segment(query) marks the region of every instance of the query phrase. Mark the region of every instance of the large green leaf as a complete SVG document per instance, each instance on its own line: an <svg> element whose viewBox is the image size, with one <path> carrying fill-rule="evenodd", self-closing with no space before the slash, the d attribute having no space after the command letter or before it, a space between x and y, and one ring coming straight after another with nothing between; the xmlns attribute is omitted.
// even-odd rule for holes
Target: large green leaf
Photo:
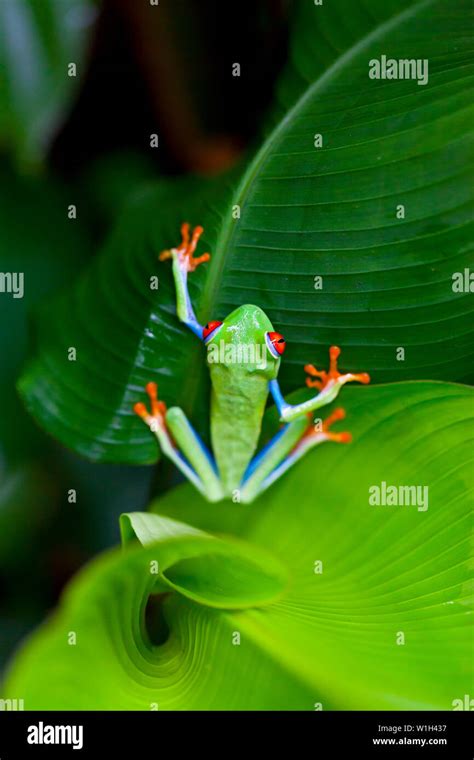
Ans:
<svg viewBox="0 0 474 760"><path fill-rule="evenodd" d="M93 459L145 463L157 460L157 446L130 410L148 379L158 380L164 401L182 404L199 428L203 415L204 353L195 338L186 334L175 318L169 267L157 264L156 253L175 242L180 219L206 223L207 235L202 246L214 252L204 283L202 271L193 276L192 294L200 319L221 318L241 303L252 302L264 308L289 343L281 373L286 391L301 385L304 362L325 363L328 344L342 345L346 369L370 371L374 382L424 378L462 380L473 376L471 293L453 293L452 273L465 271L472 251L472 138L473 108L469 100L470 70L469 5L467 0L426 0L416 3L386 3L386 10L372 13L375 2L334 6L303 3L293 42L293 60L280 88L282 101L291 106L228 195L216 187L211 193L196 180L150 190L121 222L100 260L68 297L46 311L39 328L39 350L19 384L27 405L37 420L64 443ZM388 54L396 58L429 59L429 83L422 87L412 80L373 80L368 78L369 60ZM149 289L151 275L159 274L162 286L158 292ZM67 362L67 346L77 346L77 362ZM323 135L323 149L313 147L315 132ZM405 206L405 219L396 218L399 204ZM322 289L315 289L315 277L322 277ZM240 220L231 212L240 206Z"/></svg>
<svg viewBox="0 0 474 760"><path fill-rule="evenodd" d="M137 194L127 215L122 219L102 254L80 280L73 292L63 293L52 309L47 303L36 321L37 338L41 348L38 358L28 366L19 382L19 389L29 409L48 430L66 445L95 460L145 463L157 460L159 450L153 438L132 412L133 403L143 396L145 383L159 374L160 392L168 403L183 399L185 408L190 411L200 388L192 369L198 365L202 346L190 333L182 330L176 318L173 303L174 292L170 267L157 267L157 253L165 247L163 240L175 242L180 220L184 218L201 219L205 209L221 190L221 182L190 181L159 184L151 193L145 190ZM190 285L193 297L197 297L204 273L198 270ZM152 280L159 275L158 291L151 289ZM69 361L69 348L76 349L75 361ZM160 226L153 223L160 213ZM180 377L180 388L176 384L176 377Z"/></svg>
<svg viewBox="0 0 474 760"><path fill-rule="evenodd" d="M83 78L85 56L90 27L95 14L94 0L1 0L0 7L0 142L7 145L22 164L36 165L45 154L59 120L70 103L78 82ZM72 63L76 65L76 75L71 77L67 66Z"/></svg>
<svg viewBox="0 0 474 760"><path fill-rule="evenodd" d="M177 591L189 599L217 608L243 608L264 603L273 600L287 585L288 578L282 565L258 547L235 541L230 542L213 537L187 525L149 513L130 513L121 516L121 530L124 543L137 540L144 546L154 545L159 542L159 566L154 591Z"/></svg>
<svg viewBox="0 0 474 760"><path fill-rule="evenodd" d="M312 2L298 2L293 5L299 9L294 17L292 33L289 41L288 62L277 84L274 107L269 114L267 126L275 125L283 118L286 111L294 105L298 98L302 96L315 80L319 79L344 53L355 46L384 23L416 5L415 0L387 0L381 4L378 0L353 0L348 8L347 0L331 0L331 4L327 3L315 8Z"/></svg>
<svg viewBox="0 0 474 760"><path fill-rule="evenodd" d="M281 596L265 606L223 610L210 609L207 599L196 604L181 593L170 593L161 604L170 635L162 645L152 645L144 629L144 608L152 587L148 565L151 558L159 560L160 542L95 561L71 586L58 612L26 645L14 661L5 687L5 696L25 698L25 709L212 709L314 709L318 702L326 709L452 709L452 702L472 690L472 545L471 534L473 471L472 423L474 414L473 391L465 386L414 382L347 390L347 427L353 431L354 443L349 446L325 445L307 457L253 505L207 504L189 487L179 487L154 505L155 511L198 526L202 530L236 535L254 545L256 558L263 549L271 552L290 572L290 583ZM426 511L413 506L370 506L368 489L383 482L396 486L427 486L429 491ZM126 536L137 535L145 545L156 537L152 516L129 516ZM190 530L161 520L157 523L162 542L178 542ZM219 587L220 575L203 565L209 588ZM69 633L76 632L76 645L68 645ZM237 595L242 577L235 577Z"/></svg>

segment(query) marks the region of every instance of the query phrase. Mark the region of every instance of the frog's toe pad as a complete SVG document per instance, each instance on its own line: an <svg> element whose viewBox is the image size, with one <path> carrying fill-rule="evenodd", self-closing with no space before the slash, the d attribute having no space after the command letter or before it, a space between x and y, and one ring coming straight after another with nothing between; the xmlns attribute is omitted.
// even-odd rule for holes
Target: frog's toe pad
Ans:
<svg viewBox="0 0 474 760"><path fill-rule="evenodd" d="M340 407L334 410L334 412L325 419L322 424L322 432L326 437L327 440L339 443L349 443L352 441L352 437L351 433L346 431L342 432L334 432L330 430L331 426L336 422L345 418L346 414L345 410Z"/></svg>
<svg viewBox="0 0 474 760"><path fill-rule="evenodd" d="M306 378L306 385L311 388L316 388L322 391L330 382L333 384L343 385L348 382L359 382L363 384L367 384L371 381L368 373L340 373L338 367L338 359L341 353L341 349L337 346L331 346L329 350L329 371L318 370L311 364L305 365L304 371L310 376Z"/></svg>
<svg viewBox="0 0 474 760"><path fill-rule="evenodd" d="M345 418L346 414L344 408L337 408L324 421L319 421L319 425L314 425L310 422L308 429L305 435L306 442L315 445L327 441L332 441L338 443L349 443L353 440L350 433L346 431L340 432L334 432L330 429L334 423ZM311 419L311 413L307 416Z"/></svg>
<svg viewBox="0 0 474 760"><path fill-rule="evenodd" d="M196 226L190 235L190 224L186 222L181 225L181 234L182 238L179 246L170 250L163 251L159 256L159 260L162 261L172 258L174 254L177 258L181 269L187 272L192 272L201 264L210 260L210 254L207 252L195 258L194 254L198 241L204 231L201 225Z"/></svg>
<svg viewBox="0 0 474 760"><path fill-rule="evenodd" d="M151 428L158 426L165 427L166 404L158 399L158 388L156 382L150 382L146 385L145 389L150 401L151 410L149 411L144 403L138 401L133 407L133 411Z"/></svg>

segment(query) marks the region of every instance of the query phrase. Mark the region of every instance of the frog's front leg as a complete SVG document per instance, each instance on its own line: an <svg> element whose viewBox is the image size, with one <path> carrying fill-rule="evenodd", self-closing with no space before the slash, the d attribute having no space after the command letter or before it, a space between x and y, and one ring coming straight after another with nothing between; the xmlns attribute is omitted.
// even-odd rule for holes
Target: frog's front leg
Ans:
<svg viewBox="0 0 474 760"><path fill-rule="evenodd" d="M250 503L278 479L312 448L327 441L333 441L339 443L348 443L352 439L348 432L334 432L329 429L333 423L344 418L345 414L344 409L338 408L327 419L320 424L315 425L312 419L312 414L308 413L284 426L254 459L250 464L243 480L240 491L240 500L244 503Z"/></svg>
<svg viewBox="0 0 474 760"><path fill-rule="evenodd" d="M290 422L307 413L315 410L332 402L336 397L344 384L355 381L365 384L370 383L370 376L366 373L339 373L337 365L337 361L341 352L339 347L333 346L329 349L330 363L329 371L319 371L311 364L305 366L305 371L311 376L306 379L307 386L318 388L320 392L315 396L307 401L294 405L287 403L282 394L276 379L269 381L270 390L280 415L280 419L285 422Z"/></svg>
<svg viewBox="0 0 474 760"><path fill-rule="evenodd" d="M151 407L150 412L142 402L134 404L134 411L147 425L155 435L163 452L180 470L191 483L210 501L220 501L224 495L213 457L199 436L194 430L183 411L178 407L172 407L167 410L166 405L158 399L156 382L149 382L145 389L150 401Z"/></svg>
<svg viewBox="0 0 474 760"><path fill-rule="evenodd" d="M210 260L210 253L205 253L198 257L193 256L199 239L204 229L200 226L195 227L190 237L190 227L189 223L182 223L181 228L182 241L178 247L163 251L159 256L159 260L163 261L171 258L176 291L178 317L183 322L202 340L204 328L198 321L193 309L189 295L187 283L188 272L193 272L200 264Z"/></svg>

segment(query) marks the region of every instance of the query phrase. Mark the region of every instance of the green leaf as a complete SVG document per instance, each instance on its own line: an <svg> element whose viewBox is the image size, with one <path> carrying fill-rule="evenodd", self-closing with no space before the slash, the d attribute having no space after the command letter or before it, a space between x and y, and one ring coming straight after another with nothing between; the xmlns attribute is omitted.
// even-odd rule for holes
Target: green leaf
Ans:
<svg viewBox="0 0 474 760"><path fill-rule="evenodd" d="M69 105L78 83L83 78L87 38L95 13L93 0L3 0L0 4L0 78L2 85L0 89L0 141L11 147L18 161L23 164L34 165L40 162L46 151L59 120ZM77 68L75 76L69 76L68 66L74 62Z"/></svg>
<svg viewBox="0 0 474 760"><path fill-rule="evenodd" d="M15 381L28 353L28 323L31 312L43 299L75 277L84 263L90 244L87 228L78 220L72 222L67 219L67 206L64 200L65 187L48 177L20 177L2 162L0 168L0 192L2 199L0 206L0 273L17 273L23 277L22 293L0 293L0 346L1 364L0 387L0 456L19 463L35 449L44 452L44 436L38 432L25 412L16 392Z"/></svg>
<svg viewBox="0 0 474 760"><path fill-rule="evenodd" d="M197 602L214 607L229 608L240 608L272 601L286 585L287 577L283 567L266 552L257 547L233 540L232 542L216 538L177 521L146 513L130 513L121 516L121 529L123 542L127 543L135 537L144 546L154 545L159 542L159 565L155 590L165 591L174 590Z"/></svg>
<svg viewBox="0 0 474 760"><path fill-rule="evenodd" d="M154 584L144 566L170 542L186 540L172 524L160 521L154 526L150 516L129 516L128 531L144 540L162 535L161 542L96 561L73 582L55 616L29 640L12 663L4 695L24 698L26 709L179 709L314 709L317 702L325 709L452 709L452 702L470 691L472 680L472 545L471 534L473 475L472 423L474 414L473 389L450 384L415 382L347 390L347 425L355 437L352 445L326 444L310 454L253 505L207 504L188 486L177 488L153 506L158 513L196 525L201 530L232 534L260 549L270 551L289 571L290 581L280 598L262 608L216 610L178 594L167 595L161 604L170 635L163 644L153 647L143 629L143 609ZM369 505L370 489L384 482L396 486L427 486L427 507ZM70 632L76 632L76 645L67 645ZM209 588L221 579L212 574Z"/></svg>
<svg viewBox="0 0 474 760"><path fill-rule="evenodd" d="M288 63L284 70L277 87L274 109L269 116L268 123L275 125L316 80L328 69L347 51L354 47L380 26L415 5L414 0L387 0L381 3L376 0L353 0L349 8L346 0L331 0L330 4L324 4L319 7L314 7L315 3L301 2L295 4L299 11L294 14L292 33L289 46Z"/></svg>
<svg viewBox="0 0 474 760"><path fill-rule="evenodd" d="M203 346L190 333L182 330L175 316L174 291L170 267L157 265L157 253L176 239L181 221L186 218L198 222L207 207L223 192L222 181L195 180L159 183L151 193L146 190L137 193L128 213L122 219L102 254L80 280L73 292L64 292L54 305L47 303L36 321L36 337L41 349L36 359L28 365L19 382L19 390L29 410L48 431L66 445L83 455L98 461L119 461L136 464L155 462L160 454L156 442L132 411L133 404L143 397L145 383L159 375L160 392L171 406L172 399L187 397L183 407L189 411L198 396L202 400L202 385L190 372L186 379L183 374L190 364L198 365ZM198 270L191 283L191 295L196 298L205 272ZM157 275L160 279L158 292L149 286ZM69 361L69 348L76 350L76 360ZM176 386L176 376L181 378L180 388ZM159 218L159 227L149 222Z"/></svg>
<svg viewBox="0 0 474 760"><path fill-rule="evenodd" d="M112 223L115 224L122 210L138 190L147 183L151 184L155 177L155 169L152 159L137 151L123 150L113 151L99 156L86 167L82 174L80 184L82 195L88 198L89 204L89 211L94 214L94 220L108 231Z"/></svg>
<svg viewBox="0 0 474 760"><path fill-rule="evenodd" d="M341 15L329 4L302 3L293 43L304 77L287 75L282 87L285 103L293 103L228 195L217 182L213 191L195 179L150 191L122 221L98 262L67 298L47 310L39 327L39 350L21 380L20 389L28 407L39 422L64 443L94 460L146 463L157 461L158 449L145 427L130 411L147 381L158 380L163 401L182 406L202 432L207 377L202 346L176 322L169 267L156 264L156 253L175 243L182 218L207 226L203 247L214 254L206 275L201 270L192 278L191 293L200 320L221 319L240 303L255 303L264 309L289 343L280 374L285 392L302 385L304 363L326 364L329 344L342 345L345 370L369 370L374 382L424 378L460 380L473 377L472 301L470 292L453 292L453 274L467 268L472 250L472 138L473 108L468 95L470 72L469 5L466 0L426 0L407 6L389 2L386 13L370 13L375 4L350 3ZM402 59L414 57L429 60L429 83L423 87L413 80L371 80L368 75L370 60L387 54ZM66 349L78 346L78 361L66 362ZM160 291L150 291L150 276L160 276ZM314 133L323 134L323 149L314 148ZM321 48L321 39L331 41L331 53ZM405 220L396 217L399 205L405 206Z"/></svg>

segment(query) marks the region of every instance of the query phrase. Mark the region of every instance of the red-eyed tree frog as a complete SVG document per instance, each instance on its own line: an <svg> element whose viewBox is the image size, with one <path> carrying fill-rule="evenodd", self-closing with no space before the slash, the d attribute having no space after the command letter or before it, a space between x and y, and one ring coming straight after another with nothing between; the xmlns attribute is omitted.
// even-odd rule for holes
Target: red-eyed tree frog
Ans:
<svg viewBox="0 0 474 760"><path fill-rule="evenodd" d="M211 428L212 454L208 449L179 407L166 408L165 403L158 399L157 384L150 381L145 389L152 405L149 411L143 403L135 403L134 409L155 435L163 452L210 502L227 498L245 503L251 502L279 478L310 449L326 441L346 443L351 440L350 433L330 431L331 424L345 416L344 409L337 409L320 425L314 425L313 412L334 400L345 383L355 381L366 384L370 381L369 374L340 373L336 364L341 350L335 345L329 349L330 364L329 371L319 371L310 363L303 368L307 374L306 384L317 389L317 395L302 403L293 405L286 402L280 390L277 377L285 343L283 336L274 330L269 319L262 309L254 305L242 305L221 321L210 321L204 327L196 320L187 287L187 275L211 257L208 253L195 258L194 253L203 229L197 226L190 235L190 226L185 222L181 228L182 240L179 246L162 252L159 257L161 261L171 259L176 290L178 318L206 345L211 382ZM269 391L273 398L283 426L263 449L255 455Z"/></svg>

